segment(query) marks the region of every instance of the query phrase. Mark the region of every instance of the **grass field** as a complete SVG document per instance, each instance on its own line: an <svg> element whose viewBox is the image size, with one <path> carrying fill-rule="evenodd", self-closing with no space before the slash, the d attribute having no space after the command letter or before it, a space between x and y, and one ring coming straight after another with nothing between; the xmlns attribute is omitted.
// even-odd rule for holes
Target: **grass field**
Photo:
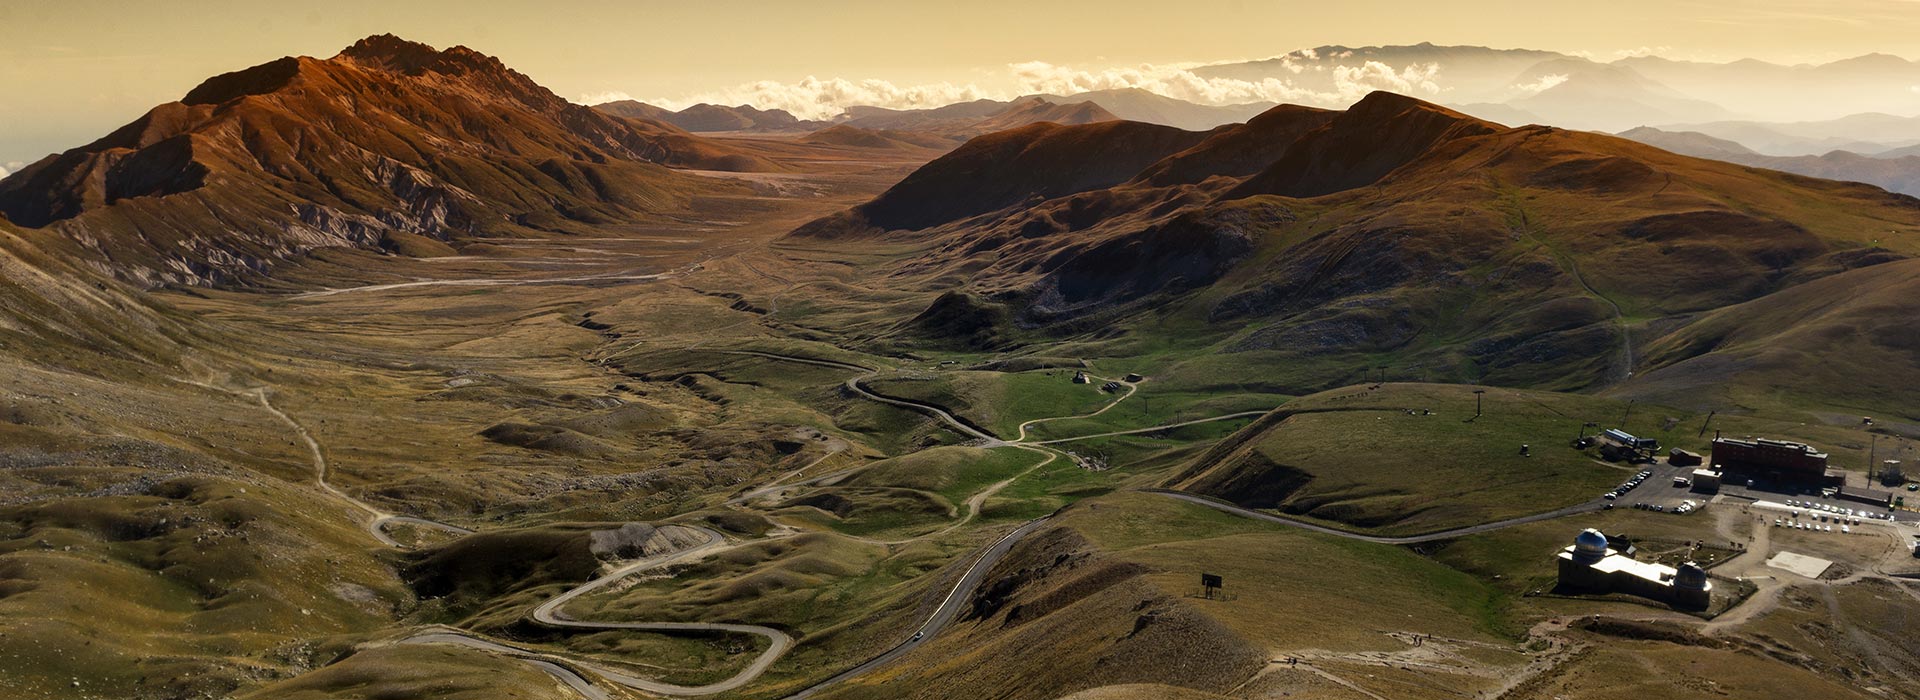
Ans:
<svg viewBox="0 0 1920 700"><path fill-rule="evenodd" d="M253 700L314 700L430 697L439 700L492 700L496 698L518 698L524 700L572 700L580 696L546 673L532 666L475 650L444 646L396 645L359 651L339 662L295 678L266 685L241 697Z"/></svg>
<svg viewBox="0 0 1920 700"><path fill-rule="evenodd" d="M1151 567L1151 579L1164 590L1181 595L1197 594L1199 573L1223 575L1230 600L1188 600L1191 604L1240 633L1275 650L1312 648L1342 650L1393 648L1402 644L1383 635L1388 631L1406 631L1499 642L1514 634L1505 616L1506 597L1480 581L1399 547L1360 542L1232 516L1212 509L1147 494L1123 493L1078 504L1061 522L1086 534L1094 543ZM1421 610L1417 619L1407 616L1406 611Z"/></svg>
<svg viewBox="0 0 1920 700"><path fill-rule="evenodd" d="M1118 395L1099 390L1100 383L1076 384L1071 381L1075 370L1052 369L1013 373L974 371L948 371L921 375L881 376L866 383L881 394L941 405L1004 438L1014 439L1021 423L1030 420L1090 413L1113 401Z"/></svg>
<svg viewBox="0 0 1920 700"><path fill-rule="evenodd" d="M1620 481L1629 470L1603 463L1567 446L1590 417L1609 408L1604 401L1584 396L1492 388L1482 395L1482 415L1475 417L1473 387L1454 385L1388 384L1378 387L1354 387L1301 398L1283 408L1292 415L1253 438L1248 451L1190 481L1193 489L1241 503L1388 533L1419 533L1537 513L1591 499ZM1530 446L1530 456L1521 455L1522 444Z"/></svg>

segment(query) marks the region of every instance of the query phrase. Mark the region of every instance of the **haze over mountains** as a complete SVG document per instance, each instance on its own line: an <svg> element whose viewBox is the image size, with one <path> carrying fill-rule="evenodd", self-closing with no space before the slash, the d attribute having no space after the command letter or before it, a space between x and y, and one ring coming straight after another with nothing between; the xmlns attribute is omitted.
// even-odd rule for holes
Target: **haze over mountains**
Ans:
<svg viewBox="0 0 1920 700"><path fill-rule="evenodd" d="M1638 55L1607 61L1549 51L1424 44L1356 47L1332 45L1300 50L1267 59L1125 73L1071 74L1055 67L1028 78L1026 85L1074 87L1036 96L1056 102L1090 101L1120 118L1199 130L1242 121L1280 102L1341 109L1374 89L1412 95L1505 124L1543 124L1575 129L1617 132L1644 126L1707 133L1769 155L1821 155L1836 149L1870 155L1920 143L1920 63L1878 53L1822 64L1782 65L1753 60L1713 63ZM883 105L846 104L839 115L823 117L821 122L846 122ZM753 120L732 119L728 125L747 125ZM934 109L889 110L912 114ZM653 107L652 114L673 114Z"/></svg>

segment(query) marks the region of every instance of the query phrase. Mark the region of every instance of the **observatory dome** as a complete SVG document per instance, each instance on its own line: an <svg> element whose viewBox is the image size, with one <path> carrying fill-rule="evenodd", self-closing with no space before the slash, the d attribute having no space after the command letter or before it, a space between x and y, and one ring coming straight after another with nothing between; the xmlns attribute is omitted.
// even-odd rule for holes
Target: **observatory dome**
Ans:
<svg viewBox="0 0 1920 700"><path fill-rule="evenodd" d="M1583 531L1576 536L1574 543L1575 555L1582 559L1595 560L1605 557L1608 547L1608 541L1606 536L1598 530L1590 528Z"/></svg>
<svg viewBox="0 0 1920 700"><path fill-rule="evenodd" d="M1687 562L1677 567L1674 582L1677 587L1697 589L1704 588L1708 579L1707 574L1702 567L1693 562Z"/></svg>

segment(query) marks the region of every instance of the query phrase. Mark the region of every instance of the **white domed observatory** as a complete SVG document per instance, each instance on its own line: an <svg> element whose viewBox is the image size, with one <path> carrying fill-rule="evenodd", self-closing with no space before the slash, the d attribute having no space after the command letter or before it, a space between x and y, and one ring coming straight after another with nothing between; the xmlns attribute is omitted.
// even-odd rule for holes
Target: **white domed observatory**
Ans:
<svg viewBox="0 0 1920 700"><path fill-rule="evenodd" d="M1607 537L1596 529L1586 529L1577 535L1573 543L1558 554L1560 587L1571 592L1596 594L1625 593L1664 602L1676 608L1693 610L1706 609L1710 601L1712 584L1705 570L1690 561L1677 568L1649 562L1640 562L1612 548Z"/></svg>

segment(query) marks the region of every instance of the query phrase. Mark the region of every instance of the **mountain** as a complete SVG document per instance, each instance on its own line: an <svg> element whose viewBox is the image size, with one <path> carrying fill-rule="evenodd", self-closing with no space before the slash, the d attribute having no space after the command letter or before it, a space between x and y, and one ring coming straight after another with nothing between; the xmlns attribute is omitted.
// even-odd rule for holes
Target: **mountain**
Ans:
<svg viewBox="0 0 1920 700"><path fill-rule="evenodd" d="M1730 162L1820 178L1867 183L1895 192L1920 196L1920 156L1870 156L1838 150L1815 156L1773 156L1757 153L1736 143L1694 132L1667 132L1647 126L1620 133L1621 136L1681 154Z"/></svg>
<svg viewBox="0 0 1920 700"><path fill-rule="evenodd" d="M441 51L384 34L364 39L331 58L289 57L209 79L176 102L165 104L98 141L37 162L0 183L0 212L15 223L66 237L113 264L117 272L148 284L220 282L266 269L277 261L320 246L377 246L394 231L437 239L571 230L683 208L693 195L722 185L676 174L667 167L755 171L779 170L783 167L738 145L707 140L658 122L613 117L566 101L491 57L460 46Z"/></svg>
<svg viewBox="0 0 1920 700"><path fill-rule="evenodd" d="M1224 105L1204 105L1164 96L1140 88L1124 88L1077 93L1070 95L1037 95L1032 97L1057 102L1082 101L1095 103L1117 118L1164 125L1190 130L1206 130L1220 125L1243 122L1275 105L1271 103L1255 103Z"/></svg>
<svg viewBox="0 0 1920 700"><path fill-rule="evenodd" d="M754 131L794 131L816 129L824 125L818 122L800 120L787 111L778 109L760 110L748 105L730 107L703 103L693 105L677 112L632 100L623 100L595 105L594 109L620 117L644 119L665 123L693 132Z"/></svg>
<svg viewBox="0 0 1920 700"><path fill-rule="evenodd" d="M795 238L912 241L921 253L899 263L900 280L923 279L945 292L929 311L971 330L962 342L1006 351L1030 340L1078 338L1084 357L1182 342L1198 353L1182 371L1292 395L1362 381L1382 362L1452 381L1598 391L1718 352L1711 342L1646 354L1709 315L1797 288L1920 254L1920 201L1865 185L1815 179L1682 156L1618 137L1539 126L1510 128L1405 96L1376 92L1344 111L1323 116L1298 108L1208 134L1158 130L1127 122L1022 130L985 135L932 162L874 200L796 229ZM1264 149L1264 167L1222 158L1219 176L1204 177L1203 143L1260 142L1262 130L1290 143ZM1801 383L1777 391L1837 404L1856 400L1884 406L1885 394ZM1862 342L1899 353L1898 317L1859 327ZM907 324L893 330L901 343L951 344L926 324ZM1736 366L1715 377L1732 387L1748 381Z"/></svg>

